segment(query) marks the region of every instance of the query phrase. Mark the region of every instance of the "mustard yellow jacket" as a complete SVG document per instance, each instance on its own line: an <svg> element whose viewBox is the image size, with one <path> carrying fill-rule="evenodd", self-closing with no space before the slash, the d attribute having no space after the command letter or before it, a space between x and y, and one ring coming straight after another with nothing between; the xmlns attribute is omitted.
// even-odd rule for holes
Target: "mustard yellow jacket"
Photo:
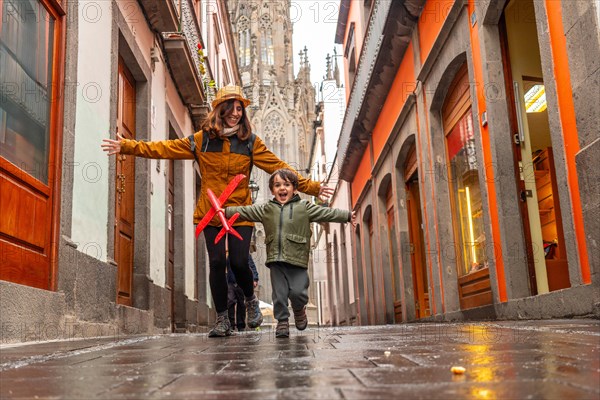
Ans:
<svg viewBox="0 0 600 400"><path fill-rule="evenodd" d="M247 176L226 201L222 207L250 205L252 202L249 187L250 164L251 160L250 154L249 141L240 141L237 136L221 139L217 138L211 139L200 130L192 136L195 143L195 152L198 159L202 181L200 198L198 200L194 214L194 223L198 224L211 207L206 191L209 187L218 197L232 179L239 174L243 174ZM188 137L180 139L148 142L125 139L121 141L121 153L147 158L160 159L194 159L194 154L191 150L191 141ZM270 151L259 137L256 135L252 152L252 160L254 165L270 174L281 168L288 168L293 169ZM317 196L320 189L320 183L305 178L299 175L299 185L298 190L309 195ZM208 225L219 226L222 225L216 215ZM233 225L253 225L253 223L240 221Z"/></svg>

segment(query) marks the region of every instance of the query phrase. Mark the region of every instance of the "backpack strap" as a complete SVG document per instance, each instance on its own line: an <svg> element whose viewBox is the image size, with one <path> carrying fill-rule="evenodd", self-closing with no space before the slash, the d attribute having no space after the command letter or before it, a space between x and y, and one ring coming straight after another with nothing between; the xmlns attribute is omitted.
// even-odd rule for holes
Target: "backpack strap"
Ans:
<svg viewBox="0 0 600 400"><path fill-rule="evenodd" d="M254 145L256 138L256 136L253 132L248 140L248 144L247 144L250 156L250 160L249 175L248 179L250 179L252 171L253 165L253 151Z"/></svg>
<svg viewBox="0 0 600 400"><path fill-rule="evenodd" d="M249 176L251 176L253 165L253 150L256 138L256 134L251 134L247 144L250 159ZM193 154L195 159L199 167L200 165L199 160L195 150L196 150L196 144L194 138L194 134L190 134L188 138L190 142L190 150ZM208 144L208 136L203 134L203 147ZM201 150L204 151L206 150Z"/></svg>
<svg viewBox="0 0 600 400"><path fill-rule="evenodd" d="M199 168L200 166L199 160L195 151L196 149L196 144L194 139L194 135L196 134L192 134L188 136L188 138L190 142L190 150L194 156L195 159L198 165Z"/></svg>

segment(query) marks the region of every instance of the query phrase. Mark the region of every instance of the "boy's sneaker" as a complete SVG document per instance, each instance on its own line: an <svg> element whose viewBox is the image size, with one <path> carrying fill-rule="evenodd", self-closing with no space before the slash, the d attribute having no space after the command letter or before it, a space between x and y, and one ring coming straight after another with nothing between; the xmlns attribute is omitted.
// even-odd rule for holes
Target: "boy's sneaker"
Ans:
<svg viewBox="0 0 600 400"><path fill-rule="evenodd" d="M307 328L308 321L306 313L306 308L305 306L300 310L293 310L294 316L295 325L297 329L301 331Z"/></svg>
<svg viewBox="0 0 600 400"><path fill-rule="evenodd" d="M259 301L255 295L252 300L246 301L245 304L247 312L247 326L252 329L260 326L263 321L263 317L260 310Z"/></svg>
<svg viewBox="0 0 600 400"><path fill-rule="evenodd" d="M275 335L276 338L288 338L289 336L289 324L288 320L280 320L282 321L278 321L276 328Z"/></svg>
<svg viewBox="0 0 600 400"><path fill-rule="evenodd" d="M231 327L230 322L227 316L218 316L214 326L212 330L208 333L208 337L223 337L232 335Z"/></svg>

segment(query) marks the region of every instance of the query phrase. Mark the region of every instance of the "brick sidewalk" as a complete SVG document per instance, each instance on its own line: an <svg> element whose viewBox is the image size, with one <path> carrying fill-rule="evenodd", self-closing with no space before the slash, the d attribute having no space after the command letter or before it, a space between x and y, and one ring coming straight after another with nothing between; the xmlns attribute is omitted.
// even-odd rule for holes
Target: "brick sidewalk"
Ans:
<svg viewBox="0 0 600 400"><path fill-rule="evenodd" d="M282 398L336 399L413 398L473 398L480 399L561 398L600 399L600 322L595 320L553 320L549 321L512 321L481 323L438 323L336 328L310 328L303 332L292 331L290 339L275 339L271 326L226 338L208 339L205 334L188 334L107 338L40 343L0 348L0 395L1 399L22 398L102 398L113 399L146 398L190 399L235 398L277 399ZM449 370L453 365L466 367L465 375L455 375Z"/></svg>

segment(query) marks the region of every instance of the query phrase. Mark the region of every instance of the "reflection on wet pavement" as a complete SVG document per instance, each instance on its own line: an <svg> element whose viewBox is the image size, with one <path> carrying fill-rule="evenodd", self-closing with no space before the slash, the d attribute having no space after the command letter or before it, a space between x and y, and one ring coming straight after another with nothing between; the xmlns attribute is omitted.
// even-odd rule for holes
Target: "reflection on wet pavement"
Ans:
<svg viewBox="0 0 600 400"><path fill-rule="evenodd" d="M0 395L1 399L24 398L174 398L264 398L365 399L409 398L448 398L481 399L512 398L600 398L600 322L590 320L554 320L483 323L413 324L368 327L312 328L302 332L292 330L290 339L276 339L269 328L224 338L208 339L206 335L189 334L110 338L6 346L0 347ZM450 373L452 365L467 368L464 376Z"/></svg>

